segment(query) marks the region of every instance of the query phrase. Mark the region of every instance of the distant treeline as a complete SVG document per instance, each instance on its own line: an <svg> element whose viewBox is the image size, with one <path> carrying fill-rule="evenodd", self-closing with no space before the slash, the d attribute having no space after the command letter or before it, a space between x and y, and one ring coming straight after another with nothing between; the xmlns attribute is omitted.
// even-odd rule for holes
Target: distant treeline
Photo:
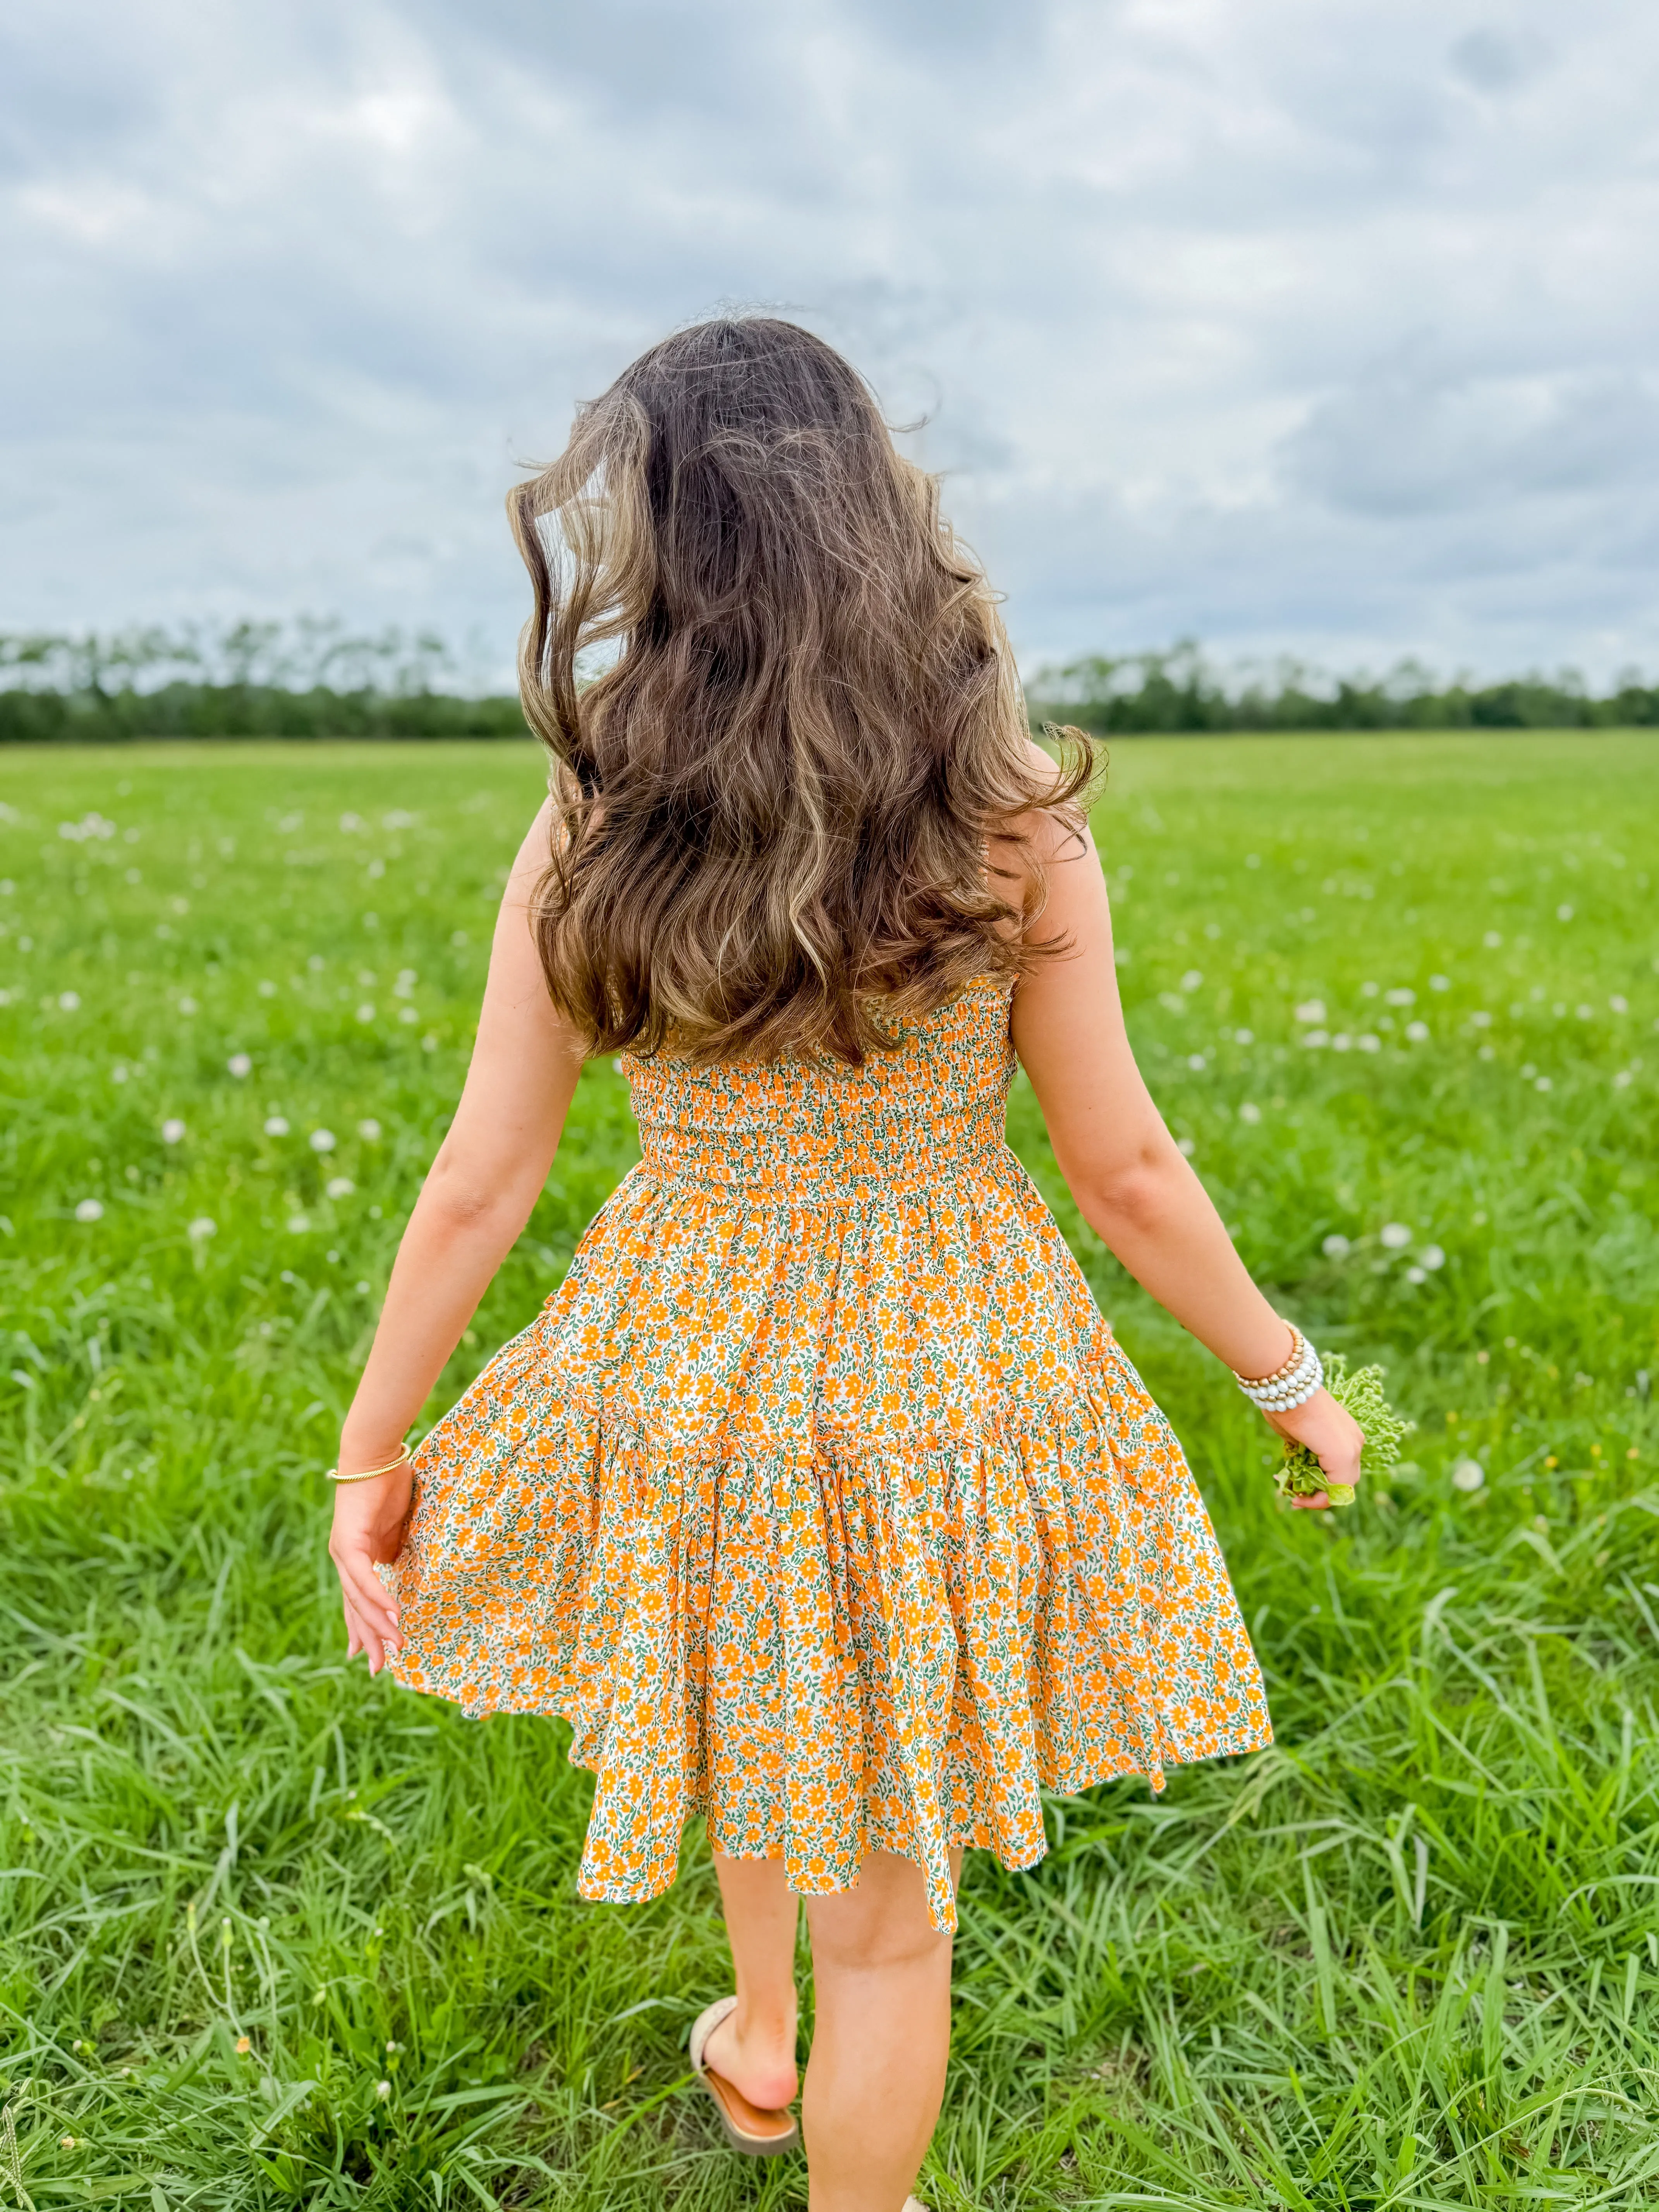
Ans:
<svg viewBox="0 0 1659 2212"><path fill-rule="evenodd" d="M1595 693L1577 673L1534 674L1480 685L1462 678L1443 684L1420 662L1405 659L1382 678L1325 676L1289 659L1266 671L1247 666L1230 672L1218 670L1194 643L1183 642L1167 651L1091 657L1036 672L1027 687L1033 722L1067 722L1103 736L1115 732L1207 732L1626 727L1659 725L1659 684L1647 684L1636 671L1625 673L1605 692Z"/></svg>
<svg viewBox="0 0 1659 2212"><path fill-rule="evenodd" d="M242 623L222 630L146 629L110 635L0 635L0 741L75 742L194 738L498 738L523 736L526 730L516 696L470 695L443 641L429 633L350 636L337 622L303 619L289 624ZM1478 684L1462 678L1443 684L1419 661L1405 660L1382 678L1326 676L1293 661L1221 670L1190 641L1164 651L1089 658L1037 672L1028 685L1032 721L1074 723L1097 734L1659 726L1659 688L1632 671L1597 693L1571 671Z"/></svg>
<svg viewBox="0 0 1659 2212"><path fill-rule="evenodd" d="M350 635L338 622L303 618L291 623L245 622L215 632L194 624L177 632L153 628L108 635L0 635L0 741L97 742L156 738L498 738L526 735L526 726L514 696L471 696L460 684L450 650L437 635L391 629L372 637Z"/></svg>

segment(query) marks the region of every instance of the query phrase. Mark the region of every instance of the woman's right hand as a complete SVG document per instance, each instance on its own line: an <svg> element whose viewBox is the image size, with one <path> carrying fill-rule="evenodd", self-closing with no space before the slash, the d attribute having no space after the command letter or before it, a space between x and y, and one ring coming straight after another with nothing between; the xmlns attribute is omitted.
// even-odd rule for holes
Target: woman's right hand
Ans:
<svg viewBox="0 0 1659 2212"><path fill-rule="evenodd" d="M1305 1446L1315 1455L1331 1484L1353 1486L1360 1479L1364 1431L1352 1416L1322 1388L1304 1403L1288 1410L1266 1413L1264 1417L1280 1435ZM1290 1502L1297 1509L1326 1510L1332 1503L1327 1491L1307 1496L1292 1496Z"/></svg>
<svg viewBox="0 0 1659 2212"><path fill-rule="evenodd" d="M348 1660L362 1650L367 1656L371 1674L377 1674L402 1646L397 1605L374 1571L376 1564L388 1564L398 1556L413 1493L413 1475L406 1462L385 1475L337 1485L329 1550L340 1577L348 1637Z"/></svg>

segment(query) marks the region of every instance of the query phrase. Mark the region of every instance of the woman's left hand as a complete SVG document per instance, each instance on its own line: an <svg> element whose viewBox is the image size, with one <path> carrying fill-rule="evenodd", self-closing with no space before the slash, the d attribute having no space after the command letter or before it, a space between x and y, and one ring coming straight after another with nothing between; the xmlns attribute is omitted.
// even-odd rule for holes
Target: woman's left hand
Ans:
<svg viewBox="0 0 1659 2212"><path fill-rule="evenodd" d="M1364 1439L1363 1430L1351 1414L1322 1388L1301 1405L1285 1411L1264 1413L1269 1425L1282 1436L1304 1445L1315 1455L1330 1482L1352 1487L1360 1480L1360 1458ZM1295 1509L1327 1510L1332 1504L1327 1491L1307 1496L1292 1496L1290 1502Z"/></svg>
<svg viewBox="0 0 1659 2212"><path fill-rule="evenodd" d="M371 1674L377 1674L402 1646L397 1605L374 1571L376 1564L388 1564L398 1557L412 1496L413 1477L407 1462L385 1475L337 1485L329 1550L340 1577L348 1637L348 1660L361 1650L367 1655Z"/></svg>

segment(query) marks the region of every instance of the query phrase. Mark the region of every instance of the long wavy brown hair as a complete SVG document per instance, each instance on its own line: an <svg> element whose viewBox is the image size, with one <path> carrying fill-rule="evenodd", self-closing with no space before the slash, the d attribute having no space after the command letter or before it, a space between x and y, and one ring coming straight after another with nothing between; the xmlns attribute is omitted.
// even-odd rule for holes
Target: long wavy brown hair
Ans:
<svg viewBox="0 0 1659 2212"><path fill-rule="evenodd" d="M554 758L555 837L532 917L551 998L598 1051L674 1049L702 1060L823 1054L854 1066L899 1041L902 1018L929 1011L975 977L1020 972L1042 954L1029 938L1044 887L1035 854L1014 875L988 870L988 839L1009 836L1030 848L1033 816L1060 810L1073 824L1091 766L1086 743L1066 732L1058 767L1030 745L1018 680L986 579L941 518L935 482L898 454L873 393L841 355L799 326L760 317L707 320L653 345L580 414L563 455L510 495L508 513L535 597L520 650L523 708Z"/></svg>

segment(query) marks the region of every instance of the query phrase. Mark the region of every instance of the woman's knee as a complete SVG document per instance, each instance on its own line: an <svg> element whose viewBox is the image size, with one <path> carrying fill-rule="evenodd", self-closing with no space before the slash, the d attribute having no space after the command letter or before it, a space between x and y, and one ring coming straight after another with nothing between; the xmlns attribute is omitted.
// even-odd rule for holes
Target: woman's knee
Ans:
<svg viewBox="0 0 1659 2212"><path fill-rule="evenodd" d="M806 1905L815 1966L818 1971L866 1972L915 1966L931 1960L948 1963L951 1938L932 1924L922 1870L912 1861L878 1852L865 1862L857 1887L848 1891L808 1898Z"/></svg>

